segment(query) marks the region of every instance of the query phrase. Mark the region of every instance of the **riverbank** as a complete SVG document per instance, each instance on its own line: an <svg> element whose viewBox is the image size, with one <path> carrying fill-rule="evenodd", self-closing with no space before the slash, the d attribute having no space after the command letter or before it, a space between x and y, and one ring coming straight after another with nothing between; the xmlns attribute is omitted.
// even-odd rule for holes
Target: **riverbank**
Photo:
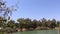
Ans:
<svg viewBox="0 0 60 34"><path fill-rule="evenodd" d="M5 30L1 30L0 33L4 34L5 33L6 34L11 33L22 32L31 31L35 31L36 30L37 31L48 30L46 31L51 30L59 30L60 33L60 28L56 27L53 29L51 29L47 27L37 27L36 29L30 28L29 30L25 28L20 29L18 28L14 29L10 29L10 28Z"/></svg>
<svg viewBox="0 0 60 34"><path fill-rule="evenodd" d="M46 33L47 34L50 33L50 34L55 34L60 31L60 30L58 31L58 29L49 29L49 30L18 31L18 32L0 32L0 34L24 34L25 33L25 34L28 34L29 33L29 34L32 34L32 32L34 33L37 34L37 33L41 33L42 34L43 33L43 34ZM47 32L49 32L47 33ZM50 32L51 32L51 33Z"/></svg>

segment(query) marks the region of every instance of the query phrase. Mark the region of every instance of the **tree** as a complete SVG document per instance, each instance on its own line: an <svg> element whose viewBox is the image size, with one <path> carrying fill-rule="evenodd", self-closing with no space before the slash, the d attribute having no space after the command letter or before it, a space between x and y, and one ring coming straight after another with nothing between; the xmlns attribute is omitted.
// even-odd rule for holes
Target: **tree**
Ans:
<svg viewBox="0 0 60 34"><path fill-rule="evenodd" d="M0 15L1 17L5 17L6 19L10 17L11 16L13 11L15 11L17 10L13 7L15 6L9 7L7 7L5 2L2 0L0 0Z"/></svg>
<svg viewBox="0 0 60 34"><path fill-rule="evenodd" d="M56 20L54 19L52 19L50 26L50 28L55 28L56 26Z"/></svg>
<svg viewBox="0 0 60 34"><path fill-rule="evenodd" d="M25 24L26 22L26 27L28 30L31 26L31 22L32 23L31 19L27 18L25 19L24 20Z"/></svg>
<svg viewBox="0 0 60 34"><path fill-rule="evenodd" d="M55 26L60 27L60 21L57 21L57 25Z"/></svg>
<svg viewBox="0 0 60 34"><path fill-rule="evenodd" d="M15 24L15 21L14 20L10 20L9 22L8 20L7 27L14 28Z"/></svg>
<svg viewBox="0 0 60 34"><path fill-rule="evenodd" d="M32 27L35 29L37 26L38 22L35 18L32 22Z"/></svg>
<svg viewBox="0 0 60 34"><path fill-rule="evenodd" d="M8 7L7 8L5 2L0 2L0 14L2 14L3 16L7 16L11 11ZM4 11L4 12L3 12ZM3 13L3 14L2 13Z"/></svg>
<svg viewBox="0 0 60 34"><path fill-rule="evenodd" d="M5 24L7 20L8 19L3 18L5 17L0 17L0 27L3 27Z"/></svg>
<svg viewBox="0 0 60 34"><path fill-rule="evenodd" d="M47 26L50 27L51 21L52 20L48 20L47 22Z"/></svg>
<svg viewBox="0 0 60 34"><path fill-rule="evenodd" d="M37 26L40 26L41 28L42 24L40 20L39 20L37 24Z"/></svg>
<svg viewBox="0 0 60 34"><path fill-rule="evenodd" d="M1 26L2 24L7 26L6 23L6 21L7 23L9 19L10 21L10 17L12 14L12 12L16 10L14 7L15 6L9 7L7 7L6 2L5 2L2 0L0 0L0 17L2 17L2 20L0 21L1 23L0 22ZM3 27L5 27L4 25Z"/></svg>
<svg viewBox="0 0 60 34"><path fill-rule="evenodd" d="M24 23L25 25L24 18L18 18L17 21L19 24L19 28L21 28L22 30Z"/></svg>
<svg viewBox="0 0 60 34"><path fill-rule="evenodd" d="M47 25L47 21L44 17L42 20L41 18L42 26L42 27L46 27Z"/></svg>

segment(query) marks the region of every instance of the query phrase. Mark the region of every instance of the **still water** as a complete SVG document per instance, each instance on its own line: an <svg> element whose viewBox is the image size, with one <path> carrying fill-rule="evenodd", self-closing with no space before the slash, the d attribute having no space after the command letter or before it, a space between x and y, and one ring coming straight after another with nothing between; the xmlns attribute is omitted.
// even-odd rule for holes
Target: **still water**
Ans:
<svg viewBox="0 0 60 34"><path fill-rule="evenodd" d="M39 30L35 31L31 31L21 32L12 33L15 34L59 34L58 31L59 30Z"/></svg>

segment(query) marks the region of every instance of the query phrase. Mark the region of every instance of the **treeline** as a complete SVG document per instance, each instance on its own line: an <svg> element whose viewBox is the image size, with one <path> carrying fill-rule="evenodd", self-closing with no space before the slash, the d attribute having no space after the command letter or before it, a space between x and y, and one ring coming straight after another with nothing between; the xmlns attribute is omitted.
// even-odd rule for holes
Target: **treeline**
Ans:
<svg viewBox="0 0 60 34"><path fill-rule="evenodd" d="M7 19L3 17L0 17L0 29L1 27L5 29L6 28L13 28L11 29L16 28L23 30L21 29L24 28L30 30L30 28L35 29L38 27L44 27L42 28L46 27L52 29L56 28L54 27L59 27L60 23L60 21L56 21L55 19L49 20L47 20L44 18L40 20L35 20L37 19L32 20L28 18L24 19L25 18L18 18L16 23L15 21L10 19L10 20Z"/></svg>

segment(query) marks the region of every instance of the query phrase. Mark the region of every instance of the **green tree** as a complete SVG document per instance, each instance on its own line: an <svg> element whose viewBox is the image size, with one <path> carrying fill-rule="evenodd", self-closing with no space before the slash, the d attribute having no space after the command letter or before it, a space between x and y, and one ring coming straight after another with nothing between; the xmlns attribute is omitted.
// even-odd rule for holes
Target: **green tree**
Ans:
<svg viewBox="0 0 60 34"><path fill-rule="evenodd" d="M48 20L47 22L47 26L50 27L51 21L52 20Z"/></svg>
<svg viewBox="0 0 60 34"><path fill-rule="evenodd" d="M39 20L37 24L37 26L40 26L41 28L42 24L40 20Z"/></svg>
<svg viewBox="0 0 60 34"><path fill-rule="evenodd" d="M42 20L41 18L42 26L42 27L46 27L47 25L47 21L44 17Z"/></svg>
<svg viewBox="0 0 60 34"><path fill-rule="evenodd" d="M0 17L0 27L3 27L5 24L7 20L6 18L2 17Z"/></svg>
<svg viewBox="0 0 60 34"><path fill-rule="evenodd" d="M32 27L35 29L38 25L37 26L38 22L35 18L32 22Z"/></svg>
<svg viewBox="0 0 60 34"><path fill-rule="evenodd" d="M19 27L22 28L24 20L24 18L18 18L17 21L19 23Z"/></svg>
<svg viewBox="0 0 60 34"><path fill-rule="evenodd" d="M23 21L26 23L26 27L28 30L31 26L31 22L32 23L31 19L27 18Z"/></svg>
<svg viewBox="0 0 60 34"><path fill-rule="evenodd" d="M60 21L57 21L57 25L55 26L60 27Z"/></svg>
<svg viewBox="0 0 60 34"><path fill-rule="evenodd" d="M10 20L10 22L9 20L7 24L8 26L6 27L14 28L15 24L15 21L14 20Z"/></svg>
<svg viewBox="0 0 60 34"><path fill-rule="evenodd" d="M56 20L54 19L51 20L50 28L55 28L56 26Z"/></svg>

